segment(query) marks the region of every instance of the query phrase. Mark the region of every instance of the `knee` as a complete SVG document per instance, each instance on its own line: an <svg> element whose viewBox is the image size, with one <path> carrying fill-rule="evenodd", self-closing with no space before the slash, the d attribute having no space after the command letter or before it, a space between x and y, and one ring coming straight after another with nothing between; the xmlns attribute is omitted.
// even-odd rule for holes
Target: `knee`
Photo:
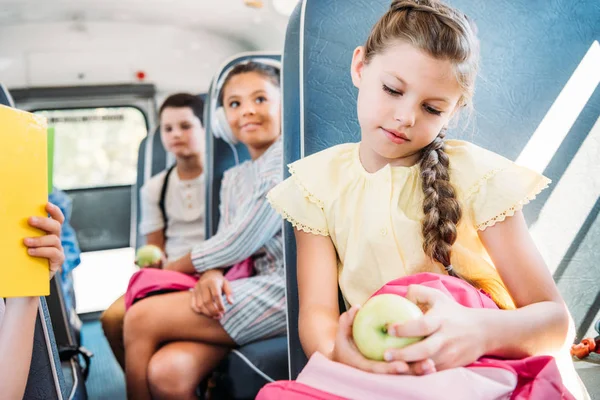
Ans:
<svg viewBox="0 0 600 400"><path fill-rule="evenodd" d="M113 304L108 309L104 311L100 318L102 328L106 337L110 339L118 338L122 337L125 312L118 307Z"/></svg>
<svg viewBox="0 0 600 400"><path fill-rule="evenodd" d="M148 321L149 316L144 307L131 307L124 316L123 323L123 336L125 345L133 340L139 340L146 336L148 329L144 329L144 323Z"/></svg>
<svg viewBox="0 0 600 400"><path fill-rule="evenodd" d="M188 357L175 353L171 353L165 356L161 356L158 352L151 360L148 366L148 382L153 398L193 398L196 391L197 379L189 375L193 369L193 365L187 361Z"/></svg>

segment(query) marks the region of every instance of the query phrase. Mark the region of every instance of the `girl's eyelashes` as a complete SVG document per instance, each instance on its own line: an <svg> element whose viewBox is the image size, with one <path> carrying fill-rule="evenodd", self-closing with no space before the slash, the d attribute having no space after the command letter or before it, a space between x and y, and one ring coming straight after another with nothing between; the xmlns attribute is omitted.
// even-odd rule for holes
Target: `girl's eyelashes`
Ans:
<svg viewBox="0 0 600 400"><path fill-rule="evenodd" d="M240 103L237 101L233 101L229 103L229 107L232 108L236 108L238 107Z"/></svg>
<svg viewBox="0 0 600 400"><path fill-rule="evenodd" d="M392 96L396 97L404 95L403 94L403 92L393 89L388 86L384 84L382 84L382 89L387 93ZM440 116L443 112L426 104L422 107L430 114Z"/></svg>
<svg viewBox="0 0 600 400"><path fill-rule="evenodd" d="M382 88L383 90L390 95L395 97L398 96L402 95L403 93L394 89L393 89L388 86L384 84L383 83Z"/></svg>
<svg viewBox="0 0 600 400"><path fill-rule="evenodd" d="M425 110L429 113L435 115L440 116L442 112L442 111L436 109L428 105L424 105Z"/></svg>

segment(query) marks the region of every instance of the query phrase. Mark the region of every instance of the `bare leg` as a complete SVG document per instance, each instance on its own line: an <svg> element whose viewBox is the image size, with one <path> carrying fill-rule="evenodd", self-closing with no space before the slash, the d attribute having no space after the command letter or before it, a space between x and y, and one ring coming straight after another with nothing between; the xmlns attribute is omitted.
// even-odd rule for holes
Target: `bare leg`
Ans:
<svg viewBox="0 0 600 400"><path fill-rule="evenodd" d="M148 369L148 379L152 398L157 400L170 399L193 400L197 398L195 392L201 382L218 364L229 352L228 347L197 342L180 342L170 342L162 347L152 357Z"/></svg>
<svg viewBox="0 0 600 400"><path fill-rule="evenodd" d="M113 303L104 312L100 318L103 330L115 357L123 370L125 366L125 351L123 339L123 328L125 313L125 303L124 296L122 296Z"/></svg>
<svg viewBox="0 0 600 400"><path fill-rule="evenodd" d="M175 341L195 341L203 343L228 347L234 347L235 343L229 336L217 320L195 313L191 308L191 293L186 291L149 297L133 305L126 313L124 333L126 364L126 378L128 399L151 399L148 381L148 368L151 359L162 344Z"/></svg>

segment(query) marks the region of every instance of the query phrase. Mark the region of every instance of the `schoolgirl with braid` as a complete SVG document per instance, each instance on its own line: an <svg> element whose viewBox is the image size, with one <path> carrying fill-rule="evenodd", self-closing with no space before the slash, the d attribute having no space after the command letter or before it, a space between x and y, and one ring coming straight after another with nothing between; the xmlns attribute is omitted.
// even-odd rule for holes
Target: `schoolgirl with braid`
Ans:
<svg viewBox="0 0 600 400"><path fill-rule="evenodd" d="M358 88L357 115L361 130L361 143L341 144L310 156L289 165L291 176L268 194L271 205L295 226L299 299L299 333L303 349L308 357L317 351L331 359L365 371L389 374L426 374L468 365L485 355L509 359L544 354L558 354L572 339L572 321L564 302L529 233L521 208L551 183L548 178L468 142L445 138L449 124L471 108L479 57L479 45L472 22L459 11L437 0L394 1L386 14L374 26L364 46L355 49L351 66L352 82ZM389 328L390 333L400 337L425 336L424 340L401 349L389 349L383 362L364 358L353 343L351 328L356 311L374 292L393 279L424 272L455 276L486 293L497 305L498 309L473 309L464 307L435 289L418 285L410 286L407 297L427 310L423 318ZM349 311L340 315L338 304L338 284Z"/></svg>

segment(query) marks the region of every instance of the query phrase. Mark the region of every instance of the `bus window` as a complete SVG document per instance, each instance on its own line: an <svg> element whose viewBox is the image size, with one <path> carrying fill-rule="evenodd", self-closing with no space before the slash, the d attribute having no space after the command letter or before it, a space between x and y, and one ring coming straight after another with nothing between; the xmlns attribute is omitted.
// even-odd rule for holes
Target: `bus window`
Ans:
<svg viewBox="0 0 600 400"><path fill-rule="evenodd" d="M133 185L136 180L138 146L147 133L147 126L145 116L139 109L132 107L111 107L101 108L39 110L35 113L48 118L48 125L55 127L54 183L56 187L65 190L113 186Z"/></svg>
<svg viewBox="0 0 600 400"><path fill-rule="evenodd" d="M131 212L132 190L136 183L138 150L141 141L147 135L148 129L145 114L138 108L131 106L89 107L36 110L36 114L47 117L48 125L55 128L53 183L56 188L66 191L73 203L70 223L76 232L81 253L81 265L73 271L74 286L78 313L102 311L124 292L130 277L135 271L133 264L133 251L131 247L131 230L136 221Z"/></svg>

